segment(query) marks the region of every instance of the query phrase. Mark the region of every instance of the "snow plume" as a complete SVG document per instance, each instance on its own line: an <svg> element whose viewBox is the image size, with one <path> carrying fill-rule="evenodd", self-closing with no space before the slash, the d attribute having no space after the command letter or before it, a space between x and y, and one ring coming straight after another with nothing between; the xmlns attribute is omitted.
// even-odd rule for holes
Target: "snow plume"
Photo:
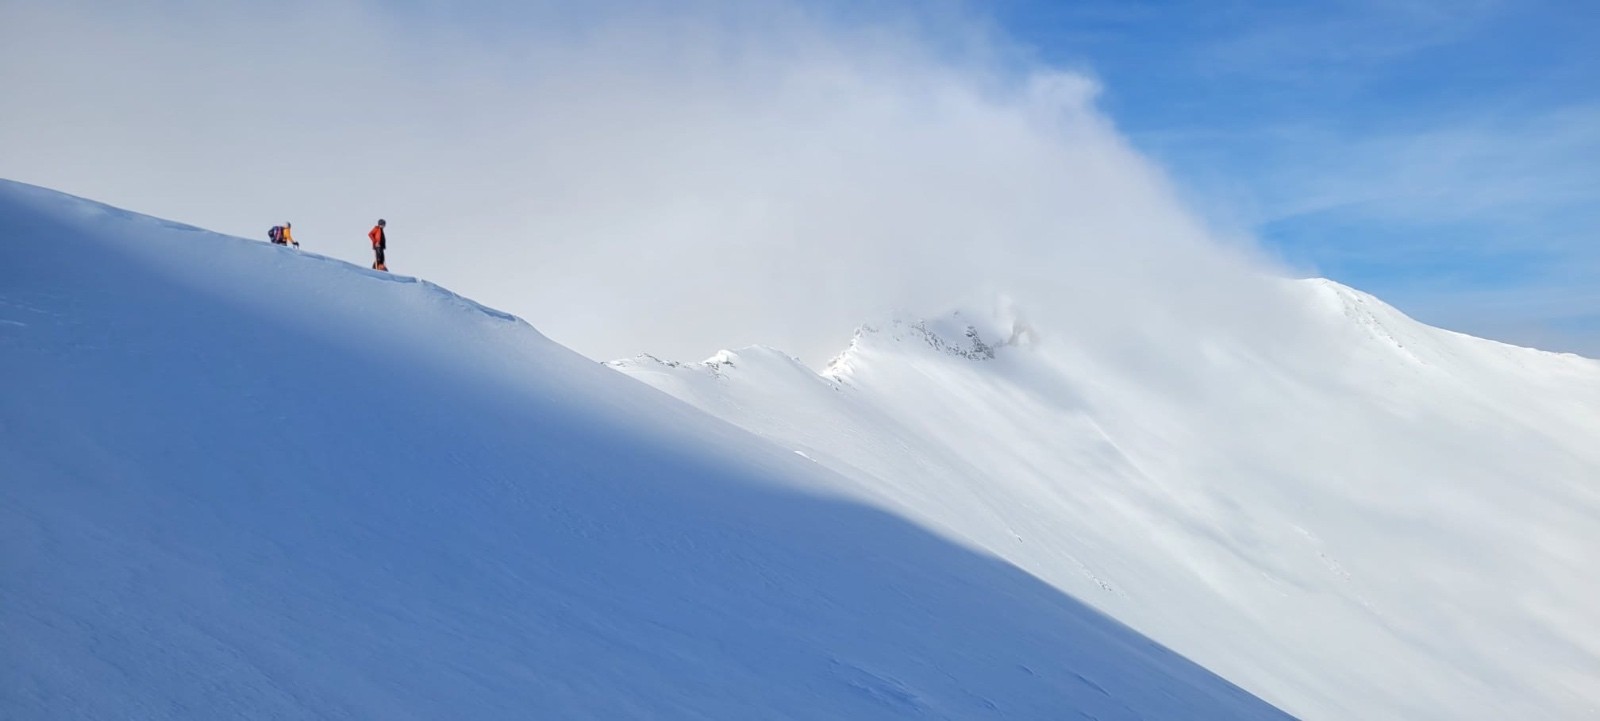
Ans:
<svg viewBox="0 0 1600 721"><path fill-rule="evenodd" d="M1159 169L1133 150L1095 104L1100 88L1087 74L1037 66L960 10L803 8L779 2L699 3L667 13L650 3L482 8L430 3L385 10L358 3L52 3L8 3L0 41L9 99L0 124L0 167L8 175L250 237L288 219L306 248L361 261L367 228L381 215L391 221L390 267L446 284L529 319L554 338L598 359L650 351L671 357L700 358L716 348L758 343L781 347L818 366L846 343L855 325L895 308L931 313L975 292L1002 291L1073 335L1190 332L1205 338L1263 320L1274 285L1260 281L1245 243L1220 243L1185 210Z"/></svg>

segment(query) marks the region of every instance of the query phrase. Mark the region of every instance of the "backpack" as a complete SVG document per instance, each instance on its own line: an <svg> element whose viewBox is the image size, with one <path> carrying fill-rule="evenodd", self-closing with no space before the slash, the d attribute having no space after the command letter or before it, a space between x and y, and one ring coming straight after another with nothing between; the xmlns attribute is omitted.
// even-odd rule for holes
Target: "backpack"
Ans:
<svg viewBox="0 0 1600 721"><path fill-rule="evenodd" d="M268 237L273 243L277 243L281 242L283 228L280 226L273 226L269 231Z"/></svg>

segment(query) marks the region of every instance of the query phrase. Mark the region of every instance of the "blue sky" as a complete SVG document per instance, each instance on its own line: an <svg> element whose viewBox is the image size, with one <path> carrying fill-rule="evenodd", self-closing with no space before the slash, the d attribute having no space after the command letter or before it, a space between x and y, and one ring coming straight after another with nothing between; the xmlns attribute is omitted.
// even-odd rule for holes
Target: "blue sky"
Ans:
<svg viewBox="0 0 1600 721"><path fill-rule="evenodd" d="M1600 73L1600 4L1589 2L1420 1L1303 3L1187 2L1053 2L1001 0L976 6L1038 63L1084 70L1102 81L1101 104L1137 145L1168 168L1196 208L1219 227L1251 233L1292 266L1371 291L1425 321L1478 334L1600 357Z"/></svg>

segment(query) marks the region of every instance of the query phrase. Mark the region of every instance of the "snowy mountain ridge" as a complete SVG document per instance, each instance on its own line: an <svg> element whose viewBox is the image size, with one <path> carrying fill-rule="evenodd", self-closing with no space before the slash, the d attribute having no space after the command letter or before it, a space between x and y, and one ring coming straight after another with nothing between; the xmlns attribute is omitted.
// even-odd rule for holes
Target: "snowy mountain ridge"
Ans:
<svg viewBox="0 0 1600 721"><path fill-rule="evenodd" d="M0 181L0 656L0 718L164 718L1053 719L1069 713L1099 719L1284 719L1283 712L1011 565L949 541L889 511L845 497L835 472L559 347L519 320L422 281L145 217L31 186Z"/></svg>
<svg viewBox="0 0 1600 721"><path fill-rule="evenodd" d="M0 529L0 717L74 717L871 718L1320 719L1596 718L1600 713L1600 583L1591 570L1600 524L1600 362L1484 341L1420 325L1374 298L1323 280L1275 285L1275 323L1164 336L1134 327L1110 345L1041 308L1000 301L926 319L903 314L863 329L821 374L775 348L747 347L692 365L646 357L600 365L556 345L525 323L429 283L146 217L33 187L0 181Z"/></svg>
<svg viewBox="0 0 1600 721"><path fill-rule="evenodd" d="M1424 326L1371 296L1323 279L1278 282L1276 299L1300 332L1190 338L1112 349L1083 345L1068 328L1022 323L1008 303L921 320L904 317L858 330L847 350L817 374L776 350L723 352L714 381L706 366L615 364L618 369L839 472L845 493L899 512L964 543L1005 559L1162 641L1302 718L1582 718L1600 713L1600 615L1590 601L1600 590L1583 552L1600 540L1600 361L1510 346Z"/></svg>
<svg viewBox="0 0 1600 721"><path fill-rule="evenodd" d="M1003 348L1027 346L1037 339L1037 330L1024 320L1012 300L1000 296L987 308L971 306L925 318L904 311L888 316L886 320L858 325L847 347L828 361L818 375L832 380L847 380L860 355L895 349L893 344L924 345L936 352L976 361L992 360ZM1579 368L1600 362L1570 353L1527 348L1422 325L1376 297L1322 277L1281 281L1290 292L1305 299L1309 307L1322 306L1328 316L1345 318L1351 328L1357 329L1396 351L1398 356L1420 365L1428 363L1407 347L1424 347L1420 334L1450 335L1485 348L1497 347L1509 358L1525 353L1564 359ZM606 362L621 369L639 363L653 363L671 368L701 366L714 374L737 366L738 358L751 356L772 357L804 369L804 362L780 349L761 344L737 349L723 349L703 361L688 363L643 353L633 358Z"/></svg>

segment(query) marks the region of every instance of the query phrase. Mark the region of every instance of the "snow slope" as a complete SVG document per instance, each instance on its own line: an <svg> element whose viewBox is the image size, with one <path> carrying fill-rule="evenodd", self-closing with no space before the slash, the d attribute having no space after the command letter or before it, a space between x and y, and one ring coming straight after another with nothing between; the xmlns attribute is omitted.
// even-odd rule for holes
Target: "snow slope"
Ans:
<svg viewBox="0 0 1600 721"><path fill-rule="evenodd" d="M465 718L836 719L923 718L1278 719L1284 714L1013 566L832 490L848 485L830 471L553 344L524 323L420 281L128 213L29 186L0 182L0 678L0 718Z"/></svg>
<svg viewBox="0 0 1600 721"><path fill-rule="evenodd" d="M1600 719L1600 579L1592 556L1600 544L1600 361L1498 344L1420 325L1372 297L1324 280L1285 281L1271 293L1296 332L1144 339L1130 333L1130 348L1086 347L1072 328L1027 323L1005 303L926 320L903 318L861 328L851 346L819 375L771 348L747 348L687 366L644 357L611 365L838 472L841 491L1016 564L1288 711L1305 719Z"/></svg>

